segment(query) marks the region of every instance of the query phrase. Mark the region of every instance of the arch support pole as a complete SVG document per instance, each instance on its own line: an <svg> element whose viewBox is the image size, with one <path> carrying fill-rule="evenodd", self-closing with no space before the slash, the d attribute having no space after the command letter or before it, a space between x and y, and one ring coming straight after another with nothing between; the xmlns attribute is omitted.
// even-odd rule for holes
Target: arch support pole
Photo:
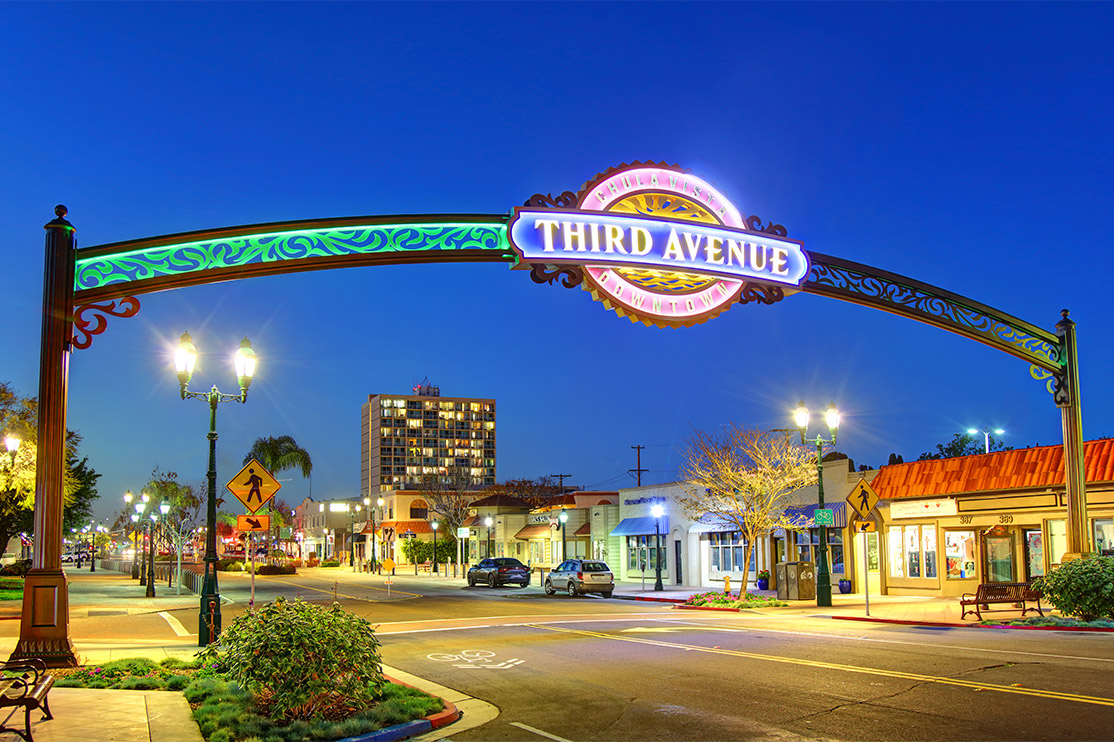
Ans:
<svg viewBox="0 0 1114 742"><path fill-rule="evenodd" d="M1088 523L1085 484L1086 480L1081 415L1080 388L1075 323L1068 318L1068 309L1062 311L1062 319L1056 324L1056 332L1060 339L1063 371L1057 380L1055 399L1061 411L1064 447L1066 524L1067 551L1064 561L1092 552L1091 536Z"/></svg>
<svg viewBox="0 0 1114 742"><path fill-rule="evenodd" d="M46 224L43 315L42 321L34 519L34 546L31 569L25 581L19 640L10 659L40 658L49 667L74 666L77 659L69 633L69 610L67 581L61 565L68 369L74 286L74 228L65 218L65 206L55 208L57 218Z"/></svg>

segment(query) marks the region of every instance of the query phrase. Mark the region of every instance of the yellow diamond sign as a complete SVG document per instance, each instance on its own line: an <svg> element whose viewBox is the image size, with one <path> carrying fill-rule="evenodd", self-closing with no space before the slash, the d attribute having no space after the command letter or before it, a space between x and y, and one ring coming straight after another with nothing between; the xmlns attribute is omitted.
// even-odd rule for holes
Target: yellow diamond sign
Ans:
<svg viewBox="0 0 1114 742"><path fill-rule="evenodd" d="M253 458L244 468L226 484L226 488L241 501L251 513L255 513L261 508L281 489L281 485L265 467Z"/></svg>
<svg viewBox="0 0 1114 742"><path fill-rule="evenodd" d="M846 499L847 503L864 519L868 518L871 512L879 501L880 497L876 492L864 478L858 482Z"/></svg>

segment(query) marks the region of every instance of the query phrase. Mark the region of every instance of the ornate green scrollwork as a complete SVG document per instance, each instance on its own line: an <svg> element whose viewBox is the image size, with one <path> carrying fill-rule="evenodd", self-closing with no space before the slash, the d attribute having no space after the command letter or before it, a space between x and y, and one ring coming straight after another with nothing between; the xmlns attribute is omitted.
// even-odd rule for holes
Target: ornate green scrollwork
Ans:
<svg viewBox="0 0 1114 742"><path fill-rule="evenodd" d="M248 266L256 264L358 255L396 255L429 252L488 251L508 253L505 228L497 216L488 223L450 222L392 223L282 230L214 237L169 243L164 240L151 243L121 243L118 251L107 252L107 248L90 249L94 254L85 258L78 252L75 276L75 290L80 291L207 270Z"/></svg>
<svg viewBox="0 0 1114 742"><path fill-rule="evenodd" d="M1060 343L1054 334L974 301L912 279L836 258L810 253L812 261L810 272L801 288L805 292L824 295L870 306L939 326L1003 350L1051 373L1060 369Z"/></svg>

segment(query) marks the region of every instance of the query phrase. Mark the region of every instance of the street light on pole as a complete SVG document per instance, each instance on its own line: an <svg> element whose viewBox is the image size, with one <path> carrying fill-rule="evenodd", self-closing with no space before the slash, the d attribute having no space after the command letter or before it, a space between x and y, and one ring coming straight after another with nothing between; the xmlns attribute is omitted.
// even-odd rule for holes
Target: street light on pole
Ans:
<svg viewBox="0 0 1114 742"><path fill-rule="evenodd" d="M132 521L137 523L138 533L141 537L141 560L139 565L138 576L141 586L147 585L147 541L145 537L145 520L143 525L138 524L145 514L150 499L149 495L145 493L141 493L141 500L135 504L136 517Z"/></svg>
<svg viewBox="0 0 1114 742"><path fill-rule="evenodd" d="M155 544L154 540L159 516L158 512L152 512L149 517L150 523L147 523L149 544L149 557L147 567L148 570L146 584L146 597L152 598L156 597L155 592L154 562L155 552Z"/></svg>
<svg viewBox="0 0 1114 742"><path fill-rule="evenodd" d="M984 436L984 443L985 453L990 453L989 435L992 431L995 435L1004 435L1004 429L995 429L991 430L983 428L985 429L968 428L967 433L971 435L976 435L981 432Z"/></svg>
<svg viewBox="0 0 1114 742"><path fill-rule="evenodd" d="M654 504L651 508L651 513L655 520L655 582L654 591L663 591L663 587L661 571L660 519L664 513L664 507L660 504Z"/></svg>
<svg viewBox="0 0 1114 742"><path fill-rule="evenodd" d="M206 551L204 559L204 573L200 601L199 624L199 646L207 646L218 638L221 630L220 596L217 575L216 530L216 442L218 437L216 431L216 412L219 404L225 402L245 403L257 363L257 358L248 339L244 338L234 356L234 366L240 394L222 394L214 384L209 392L189 392L188 387L197 361L197 351L189 334L185 332L181 337L179 346L175 354L175 367L180 386L181 399L197 399L208 402L210 409L207 512L206 517Z"/></svg>
<svg viewBox="0 0 1114 742"><path fill-rule="evenodd" d="M437 560L437 555L436 551L437 545L437 534L439 526L439 522L435 520L431 523L433 531L433 546L432 569L432 575L438 575Z"/></svg>
<svg viewBox="0 0 1114 742"><path fill-rule="evenodd" d="M171 508L169 501L165 500L160 502L159 509L163 519L163 527L168 539L170 535L170 525L167 517ZM173 575L173 570L168 561L168 588L172 587ZM178 542L177 537L174 540L177 548ZM176 549L180 552L180 546Z"/></svg>
<svg viewBox="0 0 1114 742"><path fill-rule="evenodd" d="M568 518L567 511L562 510L558 517L561 527L562 540L561 560L565 560L567 558L566 553L567 549L566 542L566 525Z"/></svg>
<svg viewBox="0 0 1114 742"><path fill-rule="evenodd" d="M375 535L375 516L373 512L372 517L372 555L376 568L377 573L381 575L381 570L380 561L376 546ZM382 509L384 505L384 499L380 496L376 501L380 522L382 522Z"/></svg>
<svg viewBox="0 0 1114 742"><path fill-rule="evenodd" d="M825 419L831 438L826 440L818 434L813 441L806 438L809 421L809 411L802 400L794 414L796 424L800 433L802 444L815 442L817 449L818 496L819 509L824 509L824 493L822 448L825 443L835 444L840 421L840 414L833 401L825 413ZM830 576L828 560L827 526L819 526L819 544L817 550L817 585L816 590L818 607L828 607L832 606Z"/></svg>
<svg viewBox="0 0 1114 742"><path fill-rule="evenodd" d="M349 533L350 561L354 574L357 570L356 568L355 551L354 528L355 518L361 511L361 504L355 504L354 507L350 505L348 509L349 521Z"/></svg>
<svg viewBox="0 0 1114 742"><path fill-rule="evenodd" d="M21 439L17 436L11 433L5 435L4 442L6 451L10 454L11 464L14 466L16 455L21 443Z"/></svg>

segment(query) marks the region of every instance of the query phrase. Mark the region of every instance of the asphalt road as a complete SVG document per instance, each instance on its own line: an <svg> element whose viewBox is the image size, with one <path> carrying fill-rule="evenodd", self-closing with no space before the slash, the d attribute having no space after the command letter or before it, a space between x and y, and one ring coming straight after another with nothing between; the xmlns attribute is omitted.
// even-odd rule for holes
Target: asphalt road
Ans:
<svg viewBox="0 0 1114 742"><path fill-rule="evenodd" d="M542 595L540 588L469 588L398 575L389 598L380 578L298 576L257 581L256 601L269 600L279 594L329 602L334 599L379 626L383 662L496 705L499 718L477 729L449 735L451 740L711 740L813 738L860 740L1114 739L1114 634L940 629L840 621L810 616L789 617L673 610L662 604ZM171 637L169 621L155 615L74 619L73 636L130 636L153 644ZM226 624L247 607L247 577L222 577L221 592L234 601L223 608ZM197 608L172 612L187 627L196 627Z"/></svg>

